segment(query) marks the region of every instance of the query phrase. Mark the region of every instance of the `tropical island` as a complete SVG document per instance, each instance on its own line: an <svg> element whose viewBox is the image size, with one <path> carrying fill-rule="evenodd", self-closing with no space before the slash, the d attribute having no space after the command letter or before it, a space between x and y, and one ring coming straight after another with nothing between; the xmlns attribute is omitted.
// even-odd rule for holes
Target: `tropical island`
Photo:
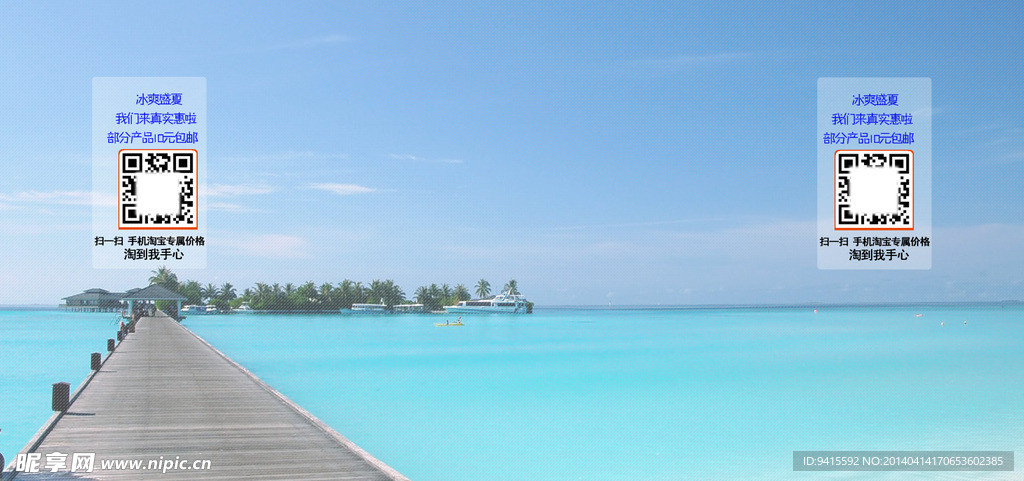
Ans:
<svg viewBox="0 0 1024 481"><path fill-rule="evenodd" d="M219 311L227 311L247 305L252 311L275 312L337 312L344 309L351 309L354 304L381 304L390 310L396 306L416 303L422 305L424 311L431 312L443 311L444 307L472 300L474 293L481 300L492 294L491 284L482 278L475 284L473 294L463 283L452 287L448 284L421 286L415 290L413 299L407 298L403 289L391 280L374 280L367 284L347 279L336 284L307 282L301 285L257 282L253 287L244 289L240 294L232 283L224 283L219 286L209 283L204 285L195 280L179 281L176 275L165 266L151 272L150 284L163 286L185 297L184 305L213 305ZM510 279L499 292L520 295L516 279ZM177 309L168 302L165 306L158 302L158 307L165 311ZM527 302L527 313L532 311L533 303Z"/></svg>

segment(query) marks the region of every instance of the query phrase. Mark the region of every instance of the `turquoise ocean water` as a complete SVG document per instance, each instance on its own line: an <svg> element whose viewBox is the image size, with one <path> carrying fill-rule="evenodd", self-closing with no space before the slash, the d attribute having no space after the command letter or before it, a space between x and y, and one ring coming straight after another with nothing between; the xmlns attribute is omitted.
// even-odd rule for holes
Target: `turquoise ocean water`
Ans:
<svg viewBox="0 0 1024 481"><path fill-rule="evenodd" d="M106 355L106 339L116 337L120 319L113 313L75 313L25 308L0 307L0 410L0 452L9 463L51 415L51 384L58 382L69 382L73 392L90 372L90 353L97 352Z"/></svg>
<svg viewBox="0 0 1024 481"><path fill-rule="evenodd" d="M871 307L810 309L593 310L539 309L531 316L463 316L465 327L434 327L445 315L354 316L249 314L189 317L184 325L375 456L414 480L715 479L979 479L982 473L793 473L792 450L994 450L1024 452L1024 312L1015 307L969 306L964 307ZM4 310L0 315L5 345L0 361L0 450L9 461L49 416L50 383L63 380L75 386L88 374L88 353L101 352L116 329L112 315ZM1016 473L995 473L991 479L1022 477Z"/></svg>

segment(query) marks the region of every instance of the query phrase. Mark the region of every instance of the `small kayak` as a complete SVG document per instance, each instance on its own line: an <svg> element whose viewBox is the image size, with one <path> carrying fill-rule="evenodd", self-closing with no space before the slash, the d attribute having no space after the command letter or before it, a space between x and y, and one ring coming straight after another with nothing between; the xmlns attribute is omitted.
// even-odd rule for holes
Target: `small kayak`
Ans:
<svg viewBox="0 0 1024 481"><path fill-rule="evenodd" d="M437 327L456 326L463 326L464 324L460 322L455 322L457 323L437 323L433 324Z"/></svg>

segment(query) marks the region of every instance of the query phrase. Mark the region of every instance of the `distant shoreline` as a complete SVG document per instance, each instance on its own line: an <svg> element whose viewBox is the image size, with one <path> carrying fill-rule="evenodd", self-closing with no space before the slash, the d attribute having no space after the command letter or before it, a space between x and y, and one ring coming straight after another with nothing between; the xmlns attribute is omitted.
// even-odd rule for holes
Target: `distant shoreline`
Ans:
<svg viewBox="0 0 1024 481"><path fill-rule="evenodd" d="M695 310L734 309L823 309L850 308L925 307L989 306L1017 306L1024 307L1024 301L1010 300L1002 301L960 301L938 302L909 302L905 303L891 302L851 303L807 303L785 304L710 304L688 305L616 305L612 306L592 305L567 305L535 306L535 309L556 310Z"/></svg>
<svg viewBox="0 0 1024 481"><path fill-rule="evenodd" d="M686 305L616 305L612 306L594 305L563 305L533 306L536 310L618 311L641 310L717 310L732 309L755 310L814 309L870 308L945 307L962 307L981 306L1004 307L1024 307L1024 301L1014 300L1004 300L1002 301L961 301L939 302L909 302L905 303L887 302L863 303L808 303L786 304L708 304ZM376 315L352 311L296 310L255 310L245 314L349 314L357 316L368 317ZM39 304L0 304L0 310L49 311L65 311L55 305ZM451 314L443 312L420 313L423 314ZM205 317L205 315L196 315L192 317Z"/></svg>

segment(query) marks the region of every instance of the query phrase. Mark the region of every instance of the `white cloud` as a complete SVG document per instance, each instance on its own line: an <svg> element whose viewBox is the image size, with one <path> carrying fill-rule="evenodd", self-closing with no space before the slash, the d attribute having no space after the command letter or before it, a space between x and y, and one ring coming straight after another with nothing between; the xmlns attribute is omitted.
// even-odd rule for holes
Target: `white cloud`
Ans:
<svg viewBox="0 0 1024 481"><path fill-rule="evenodd" d="M210 211L238 213L254 213L265 212L264 210L251 208L243 206L237 204L217 202L206 203L206 209Z"/></svg>
<svg viewBox="0 0 1024 481"><path fill-rule="evenodd" d="M205 188L205 195L212 197L228 197L248 195L261 195L275 192L277 189L265 184L258 185L254 184L239 184L235 185L219 184L211 184Z"/></svg>
<svg viewBox="0 0 1024 481"><path fill-rule="evenodd" d="M285 151L274 154L266 154L243 156L221 157L220 161L229 161L250 162L254 161L261 162L292 161L297 160L334 160L347 159L349 155L341 153L330 153L311 151Z"/></svg>
<svg viewBox="0 0 1024 481"><path fill-rule="evenodd" d="M0 193L0 202L15 204L56 205L96 205L109 206L116 205L116 196L85 191L26 191L7 194Z"/></svg>
<svg viewBox="0 0 1024 481"><path fill-rule="evenodd" d="M564 231L594 229L637 227L648 227L679 224L693 224L731 221L735 219L723 218L694 218L690 219L683 219L660 221L634 222L602 224L586 224L552 227L548 230L555 231Z"/></svg>
<svg viewBox="0 0 1024 481"><path fill-rule="evenodd" d="M421 161L425 161L427 159L411 155L401 154L390 154L388 157L392 159L398 160Z"/></svg>
<svg viewBox="0 0 1024 481"><path fill-rule="evenodd" d="M315 183L308 186L311 188L331 192L340 195L350 195L374 192L377 190L353 184L327 183Z"/></svg>
<svg viewBox="0 0 1024 481"><path fill-rule="evenodd" d="M396 160L401 160L421 162L436 163L459 164L464 163L464 161L460 159L431 159L405 154L391 154L387 157Z"/></svg>
<svg viewBox="0 0 1024 481"><path fill-rule="evenodd" d="M270 234L239 236L218 236L219 240L210 239L208 243L216 247L226 247L233 251L254 257L268 258L305 259L311 258L310 251L310 243L304 238L290 235Z"/></svg>
<svg viewBox="0 0 1024 481"><path fill-rule="evenodd" d="M75 223L75 224L56 223L50 224L27 224L13 223L3 227L2 233L10 235L39 235L52 236L55 234L61 234L75 232L93 232L94 226L90 224Z"/></svg>
<svg viewBox="0 0 1024 481"><path fill-rule="evenodd" d="M671 226L694 223L702 224L725 219L683 219L678 220L569 226L550 228L551 234L536 235L536 230L506 232L505 236L517 238L515 242L468 244L457 242L446 242L438 247L441 251L472 258L489 258L505 255L513 257L540 257L557 259L580 258L588 259L657 258L672 258L713 259L720 263L742 259L762 258L788 264L795 258L813 253L813 242L816 238L813 222L793 220L764 220L738 225L678 229Z"/></svg>

